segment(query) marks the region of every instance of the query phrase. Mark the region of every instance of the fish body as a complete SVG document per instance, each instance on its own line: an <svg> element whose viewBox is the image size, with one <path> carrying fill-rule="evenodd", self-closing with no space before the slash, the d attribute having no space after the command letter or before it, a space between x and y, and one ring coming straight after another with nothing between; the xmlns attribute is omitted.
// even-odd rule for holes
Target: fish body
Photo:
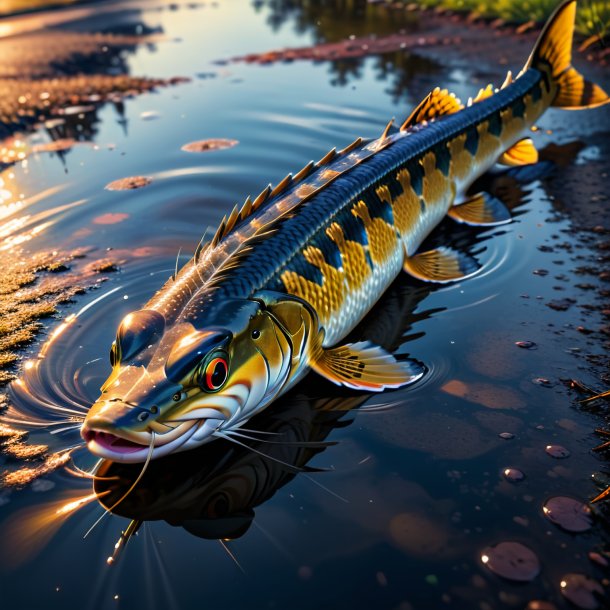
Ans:
<svg viewBox="0 0 610 610"><path fill-rule="evenodd" d="M117 461L136 462L193 447L218 437L238 441L241 426L312 369L333 382L359 390L376 391L403 386L420 378L424 371L418 363L398 360L373 343L341 344L402 270L424 281L453 282L475 274L479 265L469 255L444 248L420 253L421 243L447 215L470 225L495 225L511 221L504 204L483 193L465 197L469 185L498 161L515 165L535 162L538 154L526 134L548 107L590 107L608 102L608 97L598 86L587 82L570 64L575 1L568 0L551 17L522 73L513 81L510 74L500 89L485 88L466 106L445 90L435 89L397 130L388 126L380 138L370 141L357 140L343 151L331 153L251 200L225 218L210 243L199 245L193 258L140 310L128 315L121 324L111 351L112 371L81 430L92 452Z"/></svg>

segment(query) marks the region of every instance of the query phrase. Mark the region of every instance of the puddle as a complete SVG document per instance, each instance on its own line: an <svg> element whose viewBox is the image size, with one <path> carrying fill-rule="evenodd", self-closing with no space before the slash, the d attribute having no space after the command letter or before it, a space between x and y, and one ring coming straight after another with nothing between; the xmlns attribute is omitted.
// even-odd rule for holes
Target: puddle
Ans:
<svg viewBox="0 0 610 610"><path fill-rule="evenodd" d="M401 276L355 333L426 364L427 375L411 388L371 397L336 388L312 375L251 424L247 448L224 440L153 463L122 503L115 506L141 474L138 466L103 463L95 483L87 475L97 462L83 447L77 428L110 370L108 352L120 319L146 302L238 201L360 136L377 137L393 115L400 121L435 85L448 86L465 100L491 79L501 84L507 67L495 57L475 63L446 44L416 52L393 48L375 56L335 57L327 61L228 62L228 58L380 35L414 27L411 15L401 24L382 6L336 3L341 19L314 3L233 1L229 3L105 3L98 14L77 6L74 19L56 20L48 38L23 18L16 19L18 53L9 61L1 50L12 38L0 38L0 90L5 90L0 151L0 251L5 269L0 294L0 383L20 375L2 394L3 426L0 430L0 533L3 537L0 578L6 607L78 608L86 598L93 608L139 607L282 608L537 608L602 607L607 585L607 507L600 502L584 513L580 508L609 485L605 463L590 449L608 439L593 432L603 424L601 401L579 404L587 389L608 390L600 374L606 361L608 284L602 270L608 256L607 175L607 108L580 114L547 113L533 138L546 155L535 167L507 170L481 180L511 207L514 223L482 231L444 222L429 240L431 246L450 244L479 258L483 273L462 283L435 289ZM190 141L202 155L180 150ZM129 190L105 190L116 181Z"/></svg>

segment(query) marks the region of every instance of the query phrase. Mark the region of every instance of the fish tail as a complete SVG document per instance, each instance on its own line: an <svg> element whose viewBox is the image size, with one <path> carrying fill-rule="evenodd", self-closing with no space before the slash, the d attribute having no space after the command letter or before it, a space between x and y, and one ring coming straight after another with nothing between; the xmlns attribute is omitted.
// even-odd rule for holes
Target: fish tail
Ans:
<svg viewBox="0 0 610 610"><path fill-rule="evenodd" d="M571 65L572 57L572 42L576 10L576 0L567 0L558 7L549 19L539 37L525 68L533 68L541 72L546 80L549 93L550 105L567 109L576 109L596 107L608 103L610 98L604 90L594 83L587 80Z"/></svg>

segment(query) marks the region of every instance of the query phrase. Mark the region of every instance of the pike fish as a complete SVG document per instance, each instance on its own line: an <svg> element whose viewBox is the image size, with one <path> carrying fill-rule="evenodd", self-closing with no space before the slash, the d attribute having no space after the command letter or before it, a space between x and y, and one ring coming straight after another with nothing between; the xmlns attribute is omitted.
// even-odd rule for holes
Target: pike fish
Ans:
<svg viewBox="0 0 610 610"><path fill-rule="evenodd" d="M528 133L548 107L587 108L608 103L609 96L570 65L576 1L569 0L558 7L543 30L525 66L514 80L509 73L499 90L489 85L464 106L451 92L434 88L397 130L391 122L379 138L368 142L360 138L341 151L332 150L319 161L309 165L231 211L208 243L200 242L192 259L141 308L122 319L110 355L112 370L82 425L81 434L93 454L119 462L143 462L223 437L238 443L249 435L243 425L312 370L334 383L361 391L380 391L413 383L423 375L423 367L414 361L400 360L371 342L345 343L346 338L402 270L423 281L444 283L462 280L476 273L480 266L470 255L445 247L421 252L420 244L447 215L459 222L482 226L511 222L510 213L503 203L484 192L466 197L469 185L497 162L512 165L535 163L539 157Z"/></svg>

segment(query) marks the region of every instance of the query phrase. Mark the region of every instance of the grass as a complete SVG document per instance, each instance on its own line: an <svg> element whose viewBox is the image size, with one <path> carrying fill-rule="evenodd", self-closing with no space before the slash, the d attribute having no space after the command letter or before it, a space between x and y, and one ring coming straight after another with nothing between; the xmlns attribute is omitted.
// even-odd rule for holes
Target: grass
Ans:
<svg viewBox="0 0 610 610"><path fill-rule="evenodd" d="M452 10L471 13L491 18L500 18L507 22L524 23L531 21L544 22L553 11L559 3L558 0L419 0L418 5L432 8L441 7ZM610 0L581 0L578 5L578 10L576 24L576 31L585 37L596 36L601 40L610 33Z"/></svg>

